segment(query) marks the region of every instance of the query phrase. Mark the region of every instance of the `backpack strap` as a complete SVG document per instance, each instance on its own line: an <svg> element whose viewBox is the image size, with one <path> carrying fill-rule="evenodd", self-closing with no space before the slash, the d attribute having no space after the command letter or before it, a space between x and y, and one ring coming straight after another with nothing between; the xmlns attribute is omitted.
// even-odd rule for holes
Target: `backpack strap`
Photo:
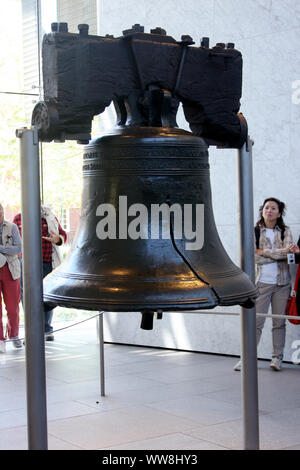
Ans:
<svg viewBox="0 0 300 470"><path fill-rule="evenodd" d="M255 236L256 244L256 248L259 249L259 245L260 233L260 228L257 226L254 227Z"/></svg>

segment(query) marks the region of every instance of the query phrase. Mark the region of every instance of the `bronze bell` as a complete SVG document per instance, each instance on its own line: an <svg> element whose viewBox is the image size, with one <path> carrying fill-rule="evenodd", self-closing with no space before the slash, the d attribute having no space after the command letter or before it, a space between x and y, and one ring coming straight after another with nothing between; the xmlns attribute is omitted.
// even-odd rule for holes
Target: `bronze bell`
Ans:
<svg viewBox="0 0 300 470"><path fill-rule="evenodd" d="M39 138L43 141L76 139L82 143L89 142L92 117L103 111L113 101L117 110L118 126L110 133L86 144L83 159L84 184L80 224L70 252L65 261L44 280L45 309L56 305L91 310L142 312L142 328L152 328L153 312L206 309L237 304L252 307L258 292L248 276L232 263L221 243L215 225L212 207L207 144L220 145L240 148L247 138L247 129L238 114L242 82L242 54L233 48L209 47L208 38L197 48L189 35L183 35L179 43L159 27L146 34L140 25L135 25L118 38L89 36L86 26L77 36L55 26L53 31L44 37L42 50L43 64L44 102L37 103L32 113L32 124L37 125ZM192 133L177 129L176 114L180 102Z"/></svg>
<svg viewBox="0 0 300 470"><path fill-rule="evenodd" d="M162 127L132 127L120 126L108 134L93 140L85 147L83 158L83 171L84 183L80 224L70 252L64 262L44 280L44 301L52 307L56 305L79 309L113 311L135 311L144 313L142 328L151 329L153 312L184 310L210 309L219 305L224 306L238 305L252 307L257 294L256 288L246 274L230 260L221 242L216 229L212 207L207 143L201 138L181 129Z"/></svg>

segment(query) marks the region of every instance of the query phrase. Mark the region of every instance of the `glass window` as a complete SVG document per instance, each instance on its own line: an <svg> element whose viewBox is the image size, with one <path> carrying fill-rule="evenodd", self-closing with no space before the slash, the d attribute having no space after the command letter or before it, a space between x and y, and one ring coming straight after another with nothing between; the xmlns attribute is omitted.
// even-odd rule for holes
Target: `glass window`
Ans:
<svg viewBox="0 0 300 470"><path fill-rule="evenodd" d="M20 143L15 134L16 129L30 126L32 110L37 101L43 98L41 68L41 48L43 34L51 32L51 23L58 21L71 22L75 25L83 23L90 24L90 34L96 34L96 0L81 1L37 0L1 0L4 5L0 20L0 202L4 205L6 219L12 221L15 214L21 211ZM73 238L79 221L82 181L82 146L73 141L62 143L40 143L41 193L44 203L52 207L54 212L67 229L69 243ZM55 317L64 319L75 318L84 313L57 308ZM96 119L92 129L98 129ZM64 247L65 253L69 248L69 244Z"/></svg>

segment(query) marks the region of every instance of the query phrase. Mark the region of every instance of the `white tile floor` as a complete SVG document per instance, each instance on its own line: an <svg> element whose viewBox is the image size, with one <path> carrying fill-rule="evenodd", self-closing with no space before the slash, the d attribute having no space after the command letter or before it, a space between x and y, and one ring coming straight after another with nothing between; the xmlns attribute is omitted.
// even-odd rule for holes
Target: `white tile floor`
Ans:
<svg viewBox="0 0 300 470"><path fill-rule="evenodd" d="M96 324L95 319L55 333L55 342L46 342L48 437L48 449L73 450L77 449L168 450L205 450L243 449L243 424L241 406L241 374L232 369L237 359L232 357L130 346L105 344L105 375L106 397L100 397L99 358L99 346L97 342ZM259 361L260 449L300 449L300 366L285 363L282 372L272 372L267 361ZM0 449L27 449L26 383L25 370L25 350L16 350L8 343L6 354L0 354Z"/></svg>

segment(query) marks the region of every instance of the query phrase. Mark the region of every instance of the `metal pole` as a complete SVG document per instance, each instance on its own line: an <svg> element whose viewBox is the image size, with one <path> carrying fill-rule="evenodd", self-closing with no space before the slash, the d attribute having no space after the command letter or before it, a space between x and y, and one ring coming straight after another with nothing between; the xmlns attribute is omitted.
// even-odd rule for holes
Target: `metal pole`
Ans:
<svg viewBox="0 0 300 470"><path fill-rule="evenodd" d="M242 391L244 434L244 448L248 450L255 450L259 449L259 421L258 398L257 357L256 334L256 315L255 308L248 309L242 307L241 316L241 354L242 366L241 370L242 380ZM255 280L254 245L253 225L254 227L253 212L253 186L252 163L252 149L253 141L248 137L247 141L242 148L238 150L238 173L240 210L240 232L241 254L241 267L249 276L254 283Z"/></svg>
<svg viewBox="0 0 300 470"><path fill-rule="evenodd" d="M21 167L22 224L22 241L24 309L25 315L26 362L27 396L28 444L30 450L47 450L47 420L46 397L45 357L44 340L44 322L42 292L42 257L41 234L40 197L39 154L39 147L37 127L17 129L16 134L20 139Z"/></svg>
<svg viewBox="0 0 300 470"><path fill-rule="evenodd" d="M105 396L105 378L104 357L104 345L103 324L103 318L104 312L99 312L98 320L99 338L99 344L100 364L100 390L101 396Z"/></svg>

